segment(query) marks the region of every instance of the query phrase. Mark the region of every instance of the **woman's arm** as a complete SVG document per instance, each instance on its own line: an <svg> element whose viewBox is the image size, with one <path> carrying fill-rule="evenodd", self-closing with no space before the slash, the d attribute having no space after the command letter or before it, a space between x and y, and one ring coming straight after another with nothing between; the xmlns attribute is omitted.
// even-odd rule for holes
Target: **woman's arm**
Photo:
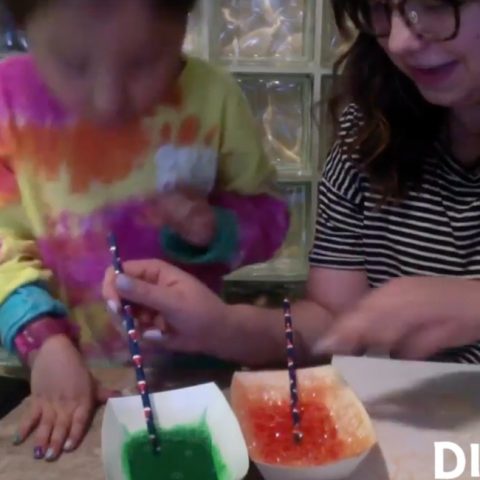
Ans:
<svg viewBox="0 0 480 480"><path fill-rule="evenodd" d="M120 296L136 304L143 318L150 317L168 325L168 331L160 341L164 348L175 351L206 354L248 366L260 366L276 364L285 361L285 347L283 315L281 310L260 308L246 305L227 305L201 282L184 271L164 262L156 260L125 262L124 268L128 276L116 279L113 270L108 270L104 283L103 291L105 299L111 304L119 301ZM308 283L308 298L295 304L292 310L301 363L313 361L312 347L330 325L334 316L353 306L368 290L365 272L345 271L314 268L311 272Z"/></svg>
<svg viewBox="0 0 480 480"><path fill-rule="evenodd" d="M478 341L480 337L480 283L476 281L448 277L403 277L392 280L383 286L373 291L359 302L357 306L339 317L328 333L316 347L317 353L353 353L359 349L376 348L402 358L424 359L445 349L459 347ZM480 356L477 351L477 363L480 363Z"/></svg>
<svg viewBox="0 0 480 480"><path fill-rule="evenodd" d="M292 307L292 315L300 364L314 362L317 356L313 354L313 347L332 324L335 317L352 307L369 289L365 271L347 271L317 268L312 268L308 279L306 299L296 302ZM285 343L283 313L280 309L269 309L246 305L227 306L227 315L225 327L229 337L226 342L218 345L218 356L252 366L283 362L285 358Z"/></svg>

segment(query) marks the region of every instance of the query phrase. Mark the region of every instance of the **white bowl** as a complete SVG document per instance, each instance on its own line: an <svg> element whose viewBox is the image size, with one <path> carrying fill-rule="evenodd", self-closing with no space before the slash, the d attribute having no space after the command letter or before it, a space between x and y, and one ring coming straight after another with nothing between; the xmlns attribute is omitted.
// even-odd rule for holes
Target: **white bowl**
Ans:
<svg viewBox="0 0 480 480"><path fill-rule="evenodd" d="M284 467L276 465L265 464L260 462L254 462L261 473L265 480L345 480L354 472L367 455L367 451L358 456L322 466L310 467Z"/></svg>
<svg viewBox="0 0 480 480"><path fill-rule="evenodd" d="M256 445L255 428L249 413L252 405L263 405L263 409L274 408L278 404L288 405L290 396L289 391L289 378L287 370L247 372L237 372L232 380L231 401L234 410L240 422L249 450L250 456L266 480L340 480L349 477L361 463L376 443L376 438L371 421L363 405L336 370L331 366L323 366L297 370L297 380L300 399L309 397L309 404L318 402L325 407L335 422L338 437L342 442L344 450L339 459L319 464L300 466L289 464L266 463Z"/></svg>
<svg viewBox="0 0 480 480"><path fill-rule="evenodd" d="M217 448L228 473L221 480L241 480L246 476L249 466L248 451L238 422L226 399L218 387L213 382L202 385L152 394L150 397L156 425L163 429L169 429L177 426L197 424L204 421L208 427L213 443ZM122 464L122 450L128 438L133 434L137 432L145 431L146 427L141 399L138 395L129 397L110 399L107 404L102 425L102 457L105 475L107 480L127 480Z"/></svg>

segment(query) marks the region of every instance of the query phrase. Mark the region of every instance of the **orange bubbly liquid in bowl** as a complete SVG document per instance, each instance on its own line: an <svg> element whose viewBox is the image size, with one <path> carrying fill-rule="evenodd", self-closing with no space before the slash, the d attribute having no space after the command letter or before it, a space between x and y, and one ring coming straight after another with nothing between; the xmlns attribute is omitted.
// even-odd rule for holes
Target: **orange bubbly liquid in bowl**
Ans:
<svg viewBox="0 0 480 480"><path fill-rule="evenodd" d="M233 380L231 394L232 406L240 423L248 448L250 457L254 462L287 467L314 467L327 465L363 454L370 448L375 441L368 417L360 402L342 381L328 371L325 375L312 375L309 371L299 376L298 392L301 421L302 441L296 443L293 437L293 426L287 373L282 377L276 372L271 376L268 372L257 375L249 372L245 374L241 373Z"/></svg>

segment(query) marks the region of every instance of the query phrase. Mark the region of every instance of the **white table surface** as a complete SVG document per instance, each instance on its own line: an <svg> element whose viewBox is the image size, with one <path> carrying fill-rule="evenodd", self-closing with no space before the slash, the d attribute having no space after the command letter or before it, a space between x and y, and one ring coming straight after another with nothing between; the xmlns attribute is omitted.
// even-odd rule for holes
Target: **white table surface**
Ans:
<svg viewBox="0 0 480 480"><path fill-rule="evenodd" d="M382 359L337 357L333 363L364 403L372 419L379 443L349 480L434 480L434 441L452 441L468 449L471 443L480 442L480 366L395 361ZM48 465L44 462L37 463L31 458L32 446L30 441L22 447L12 447L10 442L21 413L21 407L0 422L0 480L60 480L64 478L98 480L103 478L100 456L100 437L99 433L102 411L98 412L94 424L82 448L74 454L65 456L56 464ZM105 373L105 381L113 386L123 384L119 377L112 371ZM459 479L471 479L468 471Z"/></svg>
<svg viewBox="0 0 480 480"><path fill-rule="evenodd" d="M378 445L354 474L351 480L434 480L434 441L454 441L469 453L471 443L480 443L480 366L423 362L410 362L369 358L354 359L345 357L338 357L332 362L363 402L372 419L378 438ZM453 454L446 454L445 467L448 472L456 466ZM467 469L460 479L471 479L469 455L467 458Z"/></svg>

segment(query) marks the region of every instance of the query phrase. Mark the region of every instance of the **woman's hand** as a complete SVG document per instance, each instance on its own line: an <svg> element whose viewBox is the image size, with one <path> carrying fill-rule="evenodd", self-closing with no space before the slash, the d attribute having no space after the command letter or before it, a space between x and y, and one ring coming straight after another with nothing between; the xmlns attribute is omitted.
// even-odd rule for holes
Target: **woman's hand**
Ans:
<svg viewBox="0 0 480 480"><path fill-rule="evenodd" d="M417 359L426 358L444 349L463 345L477 341L480 337L480 283L456 278L436 277L404 277L392 280L385 285L372 291L345 314L337 318L328 332L314 347L315 353L326 353L358 354L372 348L380 350L398 357Z"/></svg>
<svg viewBox="0 0 480 480"><path fill-rule="evenodd" d="M100 389L85 365L80 353L65 335L57 335L48 339L42 346L32 361L31 378L31 394L27 410L23 417L16 436L15 443L20 444L35 430L35 443L34 456L38 459L44 458L48 461L52 461L58 458L62 451L69 452L75 449L80 443L89 426L98 402L105 402L109 396L114 393Z"/></svg>
<svg viewBox="0 0 480 480"><path fill-rule="evenodd" d="M163 348L180 352L208 354L221 357L225 346L225 342L230 334L226 318L227 306L207 287L198 280L187 273L165 262L159 260L130 261L124 264L125 275L117 277L112 269L107 270L103 285L103 295L112 310L119 311L120 297L134 304L135 317L143 319L140 325L151 325L165 332L158 341ZM146 337L152 339L151 327Z"/></svg>

